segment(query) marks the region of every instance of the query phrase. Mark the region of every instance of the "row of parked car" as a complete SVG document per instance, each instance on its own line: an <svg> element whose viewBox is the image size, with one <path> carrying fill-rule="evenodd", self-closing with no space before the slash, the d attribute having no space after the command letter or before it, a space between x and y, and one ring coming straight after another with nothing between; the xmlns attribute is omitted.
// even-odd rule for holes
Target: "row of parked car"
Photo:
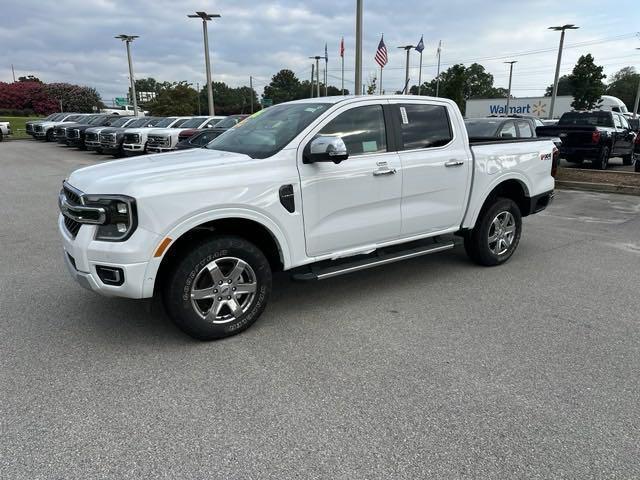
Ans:
<svg viewBox="0 0 640 480"><path fill-rule="evenodd" d="M245 119L249 115L210 116L133 117L110 114L82 114L66 112L54 114L42 120L26 123L26 132L37 139L59 143L118 157L202 147L219 135Z"/></svg>
<svg viewBox="0 0 640 480"><path fill-rule="evenodd" d="M609 166L609 158L620 157L624 166L635 165L635 171L640 173L640 123L638 119L629 118L615 111L595 110L593 111L573 111L564 113L560 119L551 124L534 117L516 115L498 117L470 118L465 120L469 137L477 141L501 138L526 139L541 137L552 139L559 150L560 157L571 163L580 164L586 161L590 162L593 168L604 170Z"/></svg>

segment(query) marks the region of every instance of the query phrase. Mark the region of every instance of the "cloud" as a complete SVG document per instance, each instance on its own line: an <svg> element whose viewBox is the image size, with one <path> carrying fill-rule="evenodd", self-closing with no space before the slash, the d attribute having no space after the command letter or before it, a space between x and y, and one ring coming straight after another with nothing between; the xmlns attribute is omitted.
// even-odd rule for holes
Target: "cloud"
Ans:
<svg viewBox="0 0 640 480"><path fill-rule="evenodd" d="M547 30L551 24L577 23L582 29L568 32L562 72L568 74L580 54L592 53L608 75L625 66L640 63L633 48L640 45L640 40L631 36L577 47L572 44L611 38L640 29L640 11L634 1L618 0L614 14L597 1L563 2L544 0L517 2L468 0L391 2L379 0L365 0L364 39L364 78L378 73L373 57L382 32L389 49L390 61L384 73L384 87L389 91L400 89L403 83L405 55L396 46L416 42L424 33L426 46L423 58L423 80L435 76L435 49L439 40L443 41L443 69L456 62L479 60L494 75L497 86L507 86L508 72L503 59L489 58L506 54L539 50L544 52L515 56L513 91L518 96L541 94L553 80L558 34ZM46 81L67 81L96 87L106 101L127 92L128 74L124 45L112 37L121 33L141 35L132 46L135 73L138 78L152 76L159 80L205 82L201 22L185 17L188 13L205 8L202 1L148 0L59 0L55 2L24 1L4 4L0 21L0 42L3 46L0 80L11 80L10 63L14 64L18 75L34 74ZM223 15L209 24L214 79L234 85L247 85L250 74L255 77L255 85L260 90L280 68L290 68L302 79L309 78L312 60L307 57L323 54L325 41L329 51L329 77L336 86L340 83L339 40L344 35L347 50L345 55L346 87L353 89L355 1L328 0L321 2L285 0L272 1L220 0L205 7ZM418 53L411 54L410 76L415 84L418 74Z"/></svg>

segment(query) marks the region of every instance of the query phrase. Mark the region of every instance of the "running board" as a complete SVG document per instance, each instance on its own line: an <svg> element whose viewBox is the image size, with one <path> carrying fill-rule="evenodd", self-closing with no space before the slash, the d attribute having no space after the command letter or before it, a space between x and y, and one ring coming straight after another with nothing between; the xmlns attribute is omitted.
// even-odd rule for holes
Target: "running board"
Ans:
<svg viewBox="0 0 640 480"><path fill-rule="evenodd" d="M313 266L311 271L291 274L293 279L299 281L322 280L328 279L337 276L375 267L447 250L454 248L454 242L447 243L433 243L428 245L390 253L379 252L375 256L359 260L314 270Z"/></svg>

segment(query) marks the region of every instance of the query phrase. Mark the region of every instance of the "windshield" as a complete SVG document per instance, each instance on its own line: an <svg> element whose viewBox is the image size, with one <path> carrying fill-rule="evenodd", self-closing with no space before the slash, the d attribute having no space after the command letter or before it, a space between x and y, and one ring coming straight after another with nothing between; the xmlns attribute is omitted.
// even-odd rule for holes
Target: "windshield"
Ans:
<svg viewBox="0 0 640 480"><path fill-rule="evenodd" d="M570 112L562 115L557 125L577 125L594 126L613 127L612 114L607 112Z"/></svg>
<svg viewBox="0 0 640 480"><path fill-rule="evenodd" d="M73 115L68 117L63 121L68 122L74 122L79 120L83 118L85 116L81 115Z"/></svg>
<svg viewBox="0 0 640 480"><path fill-rule="evenodd" d="M215 139L206 146L210 149L240 153L259 159L270 157L282 149L298 134L320 115L328 110L332 104L310 103L297 103L273 106L259 112Z"/></svg>
<svg viewBox="0 0 640 480"><path fill-rule="evenodd" d="M129 125L128 123L127 128L144 127L148 126L153 124L153 119L143 117L132 121Z"/></svg>
<svg viewBox="0 0 640 480"><path fill-rule="evenodd" d="M188 119L182 122L179 122L175 125L184 128L197 128L208 118L206 117L193 117L195 118Z"/></svg>
<svg viewBox="0 0 640 480"><path fill-rule="evenodd" d="M467 131L469 137L494 137L501 122L498 120L466 120L465 123Z"/></svg>
<svg viewBox="0 0 640 480"><path fill-rule="evenodd" d="M109 117L99 116L97 116L90 119L85 123L87 123L91 125L96 125L100 126L104 125L109 122Z"/></svg>
<svg viewBox="0 0 640 480"><path fill-rule="evenodd" d="M171 128L183 127L184 125L192 119L188 118L186 119L181 119L176 122ZM199 122L200 123L202 123L203 120Z"/></svg>
<svg viewBox="0 0 640 480"><path fill-rule="evenodd" d="M131 121L131 118L123 117L119 117L121 118L112 119L110 122L110 126L115 127L120 127L124 125L128 122Z"/></svg>
<svg viewBox="0 0 640 480"><path fill-rule="evenodd" d="M45 118L44 120L49 120L49 121L53 120L57 120L62 118L66 115L65 114L57 113L56 114L52 114Z"/></svg>
<svg viewBox="0 0 640 480"><path fill-rule="evenodd" d="M240 117L228 117L226 118L221 120L215 124L215 128L230 128L236 125L241 119Z"/></svg>
<svg viewBox="0 0 640 480"><path fill-rule="evenodd" d="M166 127L167 127L177 119L177 117L168 117L161 120L153 126L161 128Z"/></svg>

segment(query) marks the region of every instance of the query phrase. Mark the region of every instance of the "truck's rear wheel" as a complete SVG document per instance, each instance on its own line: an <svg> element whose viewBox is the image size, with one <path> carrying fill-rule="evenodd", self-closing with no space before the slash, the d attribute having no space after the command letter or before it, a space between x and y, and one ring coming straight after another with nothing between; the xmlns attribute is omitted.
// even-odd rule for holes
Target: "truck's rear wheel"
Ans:
<svg viewBox="0 0 640 480"><path fill-rule="evenodd" d="M605 170L607 169L610 153L609 146L603 146L601 150L597 159L593 161L593 167L601 170Z"/></svg>
<svg viewBox="0 0 640 480"><path fill-rule="evenodd" d="M269 263L264 255L256 246L240 237L230 236L218 236L198 244L174 265L163 284L163 302L169 315L179 328L192 337L202 340L210 340L223 338L239 333L252 325L265 309L271 291L272 275Z"/></svg>
<svg viewBox="0 0 640 480"><path fill-rule="evenodd" d="M628 166L633 165L635 162L635 156L633 152L629 154L622 156L623 165Z"/></svg>
<svg viewBox="0 0 640 480"><path fill-rule="evenodd" d="M505 198L497 198L489 206L484 207L477 220L475 228L466 234L464 238L464 247L469 257L478 264L486 266L494 266L504 263L512 256L518 245L522 231L522 222L520 209L513 200Z"/></svg>

